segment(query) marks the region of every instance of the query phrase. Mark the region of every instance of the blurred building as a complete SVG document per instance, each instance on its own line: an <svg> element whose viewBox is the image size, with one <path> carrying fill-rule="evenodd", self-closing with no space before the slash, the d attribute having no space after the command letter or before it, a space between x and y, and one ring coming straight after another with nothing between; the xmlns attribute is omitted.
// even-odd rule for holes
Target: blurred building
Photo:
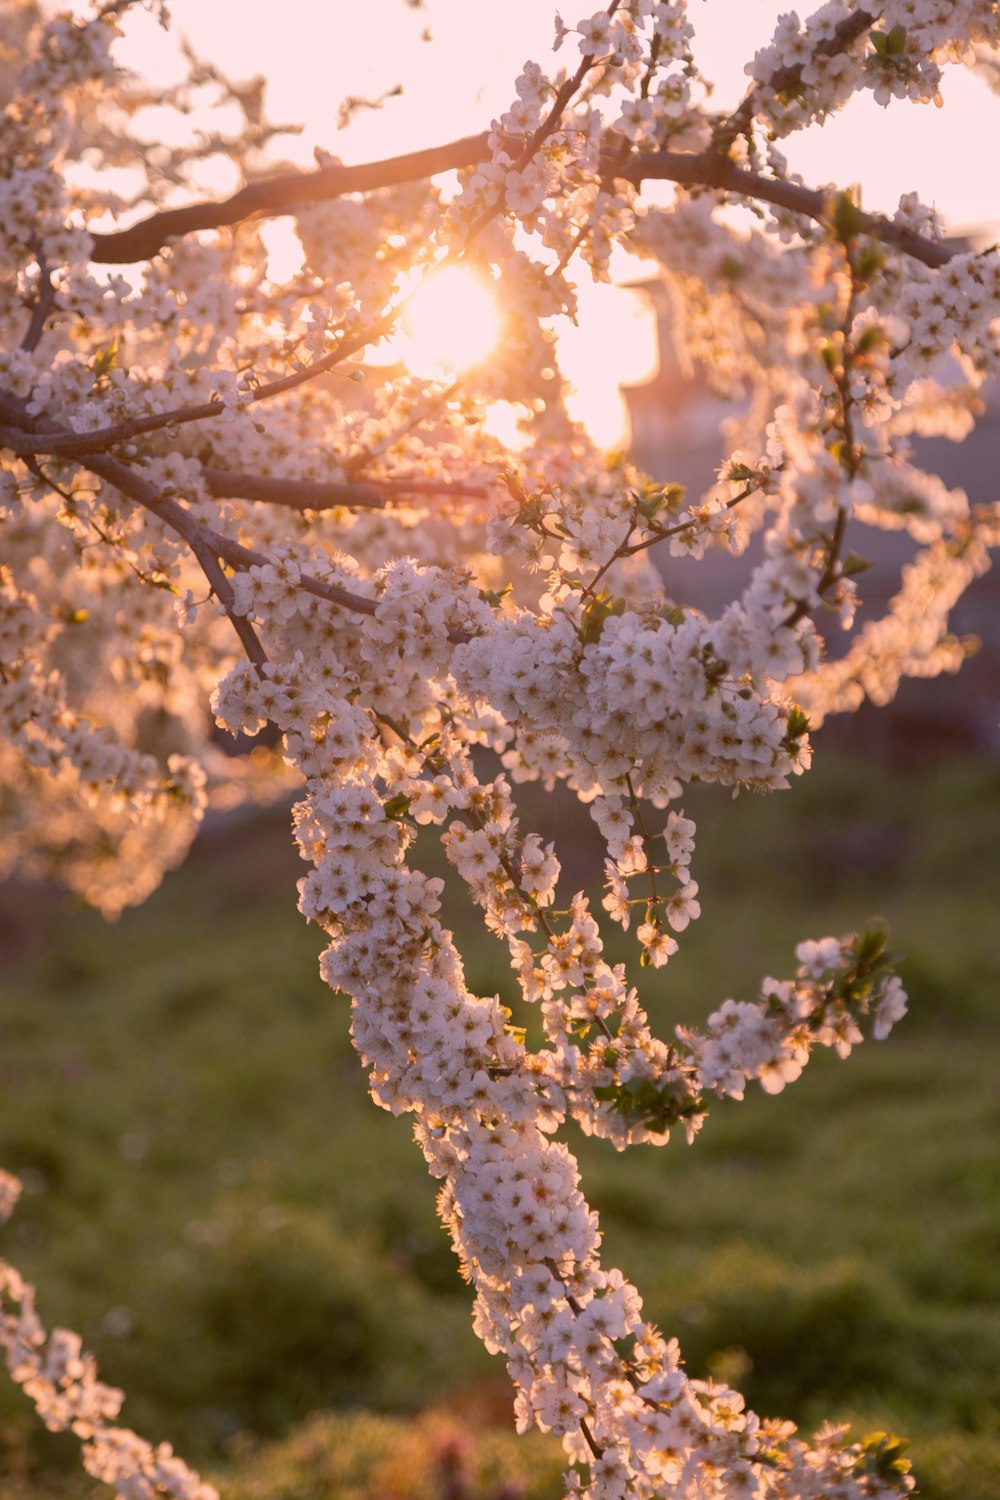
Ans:
<svg viewBox="0 0 1000 1500"><path fill-rule="evenodd" d="M995 568L973 584L951 614L952 634L978 639L979 647L956 676L906 680L892 705L830 720L825 731L892 758L925 758L941 753L976 749L1000 753L1000 574ZM736 408L711 392L703 373L683 370L673 349L668 297L658 281L637 288L654 301L659 325L660 369L651 381L624 390L632 427L631 458L658 480L684 484L693 497L707 490L724 455L721 426ZM914 440L915 463L939 475L949 487L963 488L973 503L993 502L1000 494L996 463L1000 447L1000 386L995 382L985 389L986 409L964 443L919 438ZM680 600L714 615L740 591L761 553L759 540L739 559L713 547L700 562L673 558L661 547L658 562L669 592ZM862 528L854 547L874 564L858 581L865 604L858 621L883 614L899 585L900 570L918 548L905 534ZM836 654L841 637L838 630L829 639L829 649Z"/></svg>

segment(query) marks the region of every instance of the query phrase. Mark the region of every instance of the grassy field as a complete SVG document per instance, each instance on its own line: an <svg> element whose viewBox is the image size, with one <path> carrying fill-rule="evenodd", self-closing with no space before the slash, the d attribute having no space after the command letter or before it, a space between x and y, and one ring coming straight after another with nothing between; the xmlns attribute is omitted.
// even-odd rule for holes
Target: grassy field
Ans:
<svg viewBox="0 0 1000 1500"><path fill-rule="evenodd" d="M320 938L295 912L287 810L203 838L186 868L114 928L48 894L12 886L0 895L1 1163L25 1177L25 1198L0 1247L39 1287L42 1316L83 1332L107 1379L127 1390L126 1421L202 1465L234 1500L460 1500L558 1496L559 1446L512 1437L506 1376L470 1333L468 1289L459 1281L408 1126L372 1107L347 1035L347 1006L324 989L315 970ZM1000 1114L995 990L1000 963L1000 767L964 761L904 772L866 764L820 747L817 769L788 792L763 800L698 787L684 805L700 822L695 864L704 911L667 970L646 978L646 998L660 1031L703 1016L726 995L751 998L761 975L790 973L797 939L853 929L876 911L890 919L912 1010L887 1043L867 1044L846 1063L818 1056L792 1089L717 1110L696 1142L623 1154L578 1139L586 1186L605 1226L606 1258L638 1281L650 1316L680 1337L691 1372L735 1380L757 1409L814 1425L828 1416L905 1433L926 1500L994 1500L1000 1492ZM1 1494L14 1500L68 1500L94 1491L77 1473L74 1442L40 1432L21 1393L0 1385ZM499 948L485 935L463 943L473 984L511 994ZM547 820L567 838L581 880L595 858L585 812L562 801Z"/></svg>

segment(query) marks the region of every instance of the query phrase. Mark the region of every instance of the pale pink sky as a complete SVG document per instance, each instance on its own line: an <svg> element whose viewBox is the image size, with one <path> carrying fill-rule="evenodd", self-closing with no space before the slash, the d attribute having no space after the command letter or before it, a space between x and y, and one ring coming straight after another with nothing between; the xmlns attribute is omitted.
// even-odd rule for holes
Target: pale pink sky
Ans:
<svg viewBox="0 0 1000 1500"><path fill-rule="evenodd" d="M429 0L418 10L401 0L367 0L363 6L342 0L170 0L175 30L235 79L261 73L267 78L270 119L304 124L302 136L282 138L279 148L287 158L309 166L316 146L352 162L397 154L479 131L510 105L514 79L528 57L550 67L555 6L547 0ZM883 111L865 94L828 125L795 137L786 145L791 165L812 185L861 183L866 207L892 212L904 191L936 204L954 229L1000 218L1000 191L995 172L976 171L986 142L995 139L1000 103L980 79L959 68L950 68L944 86L945 109L898 103ZM619 384L640 383L655 371L655 327L647 304L617 287L593 286L585 275L581 280L581 326L560 336L560 366L577 389L574 412L606 446L617 446L627 435ZM788 0L691 0L699 65L716 86L713 104L735 105L748 84L742 67L768 39ZM118 56L159 84L179 75L177 48L146 11L128 12ZM361 110L348 130L337 130L338 107L346 94L374 98L401 82L405 93L377 110ZM201 185L206 192L224 193L238 186L228 164L208 164ZM150 137L177 128L166 111L155 110L139 123ZM596 10L596 0L561 0L564 19L571 24ZM278 254L289 232L278 219L267 233ZM612 271L624 280L638 273L627 262ZM578 54L569 39L564 54L571 63ZM428 26L433 40L420 39Z"/></svg>
<svg viewBox="0 0 1000 1500"><path fill-rule="evenodd" d="M234 76L262 73L267 76L272 118L305 123L305 136L287 145L288 154L307 163L315 144L353 161L428 145L480 129L510 103L513 79L528 56L545 66L550 62L554 6L545 0L429 0L418 10L399 0L368 0L364 6L330 0L170 0L175 27ZM954 228L1000 217L1000 189L974 168L985 140L994 139L1000 105L981 80L958 67L945 72L945 109L897 103L883 111L867 96L859 97L829 126L797 138L788 146L793 165L812 182L861 182L868 207L892 211L901 192L915 190L923 200L935 202ZM693 0L689 12L697 30L697 53L706 74L716 82L718 103L735 102L746 85L742 65L769 39L776 17L789 6L786 0ZM121 55L149 72L170 75L170 46L150 15L130 12ZM405 95L376 112L363 111L347 132L336 129L337 107L346 93L373 97L402 81ZM561 0L567 22L589 14L593 4ZM429 44L419 38L428 25L434 38Z"/></svg>

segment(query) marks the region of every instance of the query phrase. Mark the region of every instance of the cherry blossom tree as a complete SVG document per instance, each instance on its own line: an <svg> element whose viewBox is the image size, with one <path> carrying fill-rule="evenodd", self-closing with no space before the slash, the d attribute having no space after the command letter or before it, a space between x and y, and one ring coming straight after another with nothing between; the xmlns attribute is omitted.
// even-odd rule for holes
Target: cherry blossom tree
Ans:
<svg viewBox="0 0 1000 1500"><path fill-rule="evenodd" d="M136 127L146 91L115 64L126 0L39 19L34 4L7 4L11 38L24 37L0 129L0 757L3 866L58 878L112 919L182 860L205 812L295 787L300 912L330 935L321 976L350 1006L352 1036L379 1106L410 1117L474 1302L474 1329L512 1375L517 1423L560 1433L568 1456L567 1495L876 1497L913 1488L897 1442L829 1427L810 1437L748 1411L737 1391L686 1374L677 1343L644 1319L639 1291L601 1259L599 1228L560 1133L567 1119L623 1148L662 1145L675 1128L693 1142L715 1102L793 1083L817 1046L846 1058L865 1035L883 1039L906 1009L881 924L799 945L791 978L764 978L753 1001L722 1000L699 1029L656 1036L623 966L606 960L598 915L633 934L640 966L665 966L700 910L686 784L777 792L810 767L810 736L827 715L891 700L902 678L956 670L965 649L948 631L949 611L1000 540L1000 515L913 466L913 434L966 435L1000 356L1000 257L950 245L934 212L905 192L894 214L870 213L848 189L805 183L789 171L780 143L868 89L888 108L937 105L943 67L995 65L1000 33L997 0L829 0L804 23L788 14L748 66L749 90L734 113L714 113L684 0L615 0L592 15L556 20L554 58L524 64L509 109L479 135L366 165L275 171L262 99L199 62L165 101L182 113L207 80L242 108L246 129L213 143L241 167L246 185L226 201L199 201L190 184L199 144L151 148ZM716 483L701 496L600 452L567 414L558 343L583 278L605 279L617 245L644 257L670 291L677 340L735 402ZM29 1287L3 1262L0 1334L8 1366L50 1427L78 1433L87 1470L132 1500L215 1494L178 1459L115 1424L121 1399L66 1329L46 1334ZM495 294L503 333L489 356L440 380L370 363L418 291L461 269ZM544 1042L533 1048L498 997L469 992L456 939L439 920L441 885L409 860L418 827L437 829L446 858L504 944L524 1002L539 1006ZM516 790L525 781L571 788L606 841L605 891L558 896L559 852L525 825ZM742 554L758 533L764 550L723 612L711 618L666 595L656 555ZM867 528L907 531L918 547L885 614L852 631ZM302 249L286 280L268 274L261 226L289 217ZM516 448L491 436L487 415L501 401L519 413ZM253 755L228 754L220 730L259 739ZM848 632L842 652L824 648L818 617ZM16 1182L2 1178L2 1209L14 1207ZM122 164L140 185L120 197Z"/></svg>

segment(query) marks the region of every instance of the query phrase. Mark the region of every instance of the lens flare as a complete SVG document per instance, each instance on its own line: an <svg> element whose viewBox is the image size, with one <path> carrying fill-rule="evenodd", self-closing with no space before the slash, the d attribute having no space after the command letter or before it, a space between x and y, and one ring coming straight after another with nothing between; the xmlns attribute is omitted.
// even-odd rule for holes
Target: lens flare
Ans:
<svg viewBox="0 0 1000 1500"><path fill-rule="evenodd" d="M407 366L416 374L437 371L457 372L480 363L489 356L499 340L501 325L500 313L493 293L488 284L471 270L463 267L449 267L428 276L413 295L404 313L400 354Z"/></svg>

